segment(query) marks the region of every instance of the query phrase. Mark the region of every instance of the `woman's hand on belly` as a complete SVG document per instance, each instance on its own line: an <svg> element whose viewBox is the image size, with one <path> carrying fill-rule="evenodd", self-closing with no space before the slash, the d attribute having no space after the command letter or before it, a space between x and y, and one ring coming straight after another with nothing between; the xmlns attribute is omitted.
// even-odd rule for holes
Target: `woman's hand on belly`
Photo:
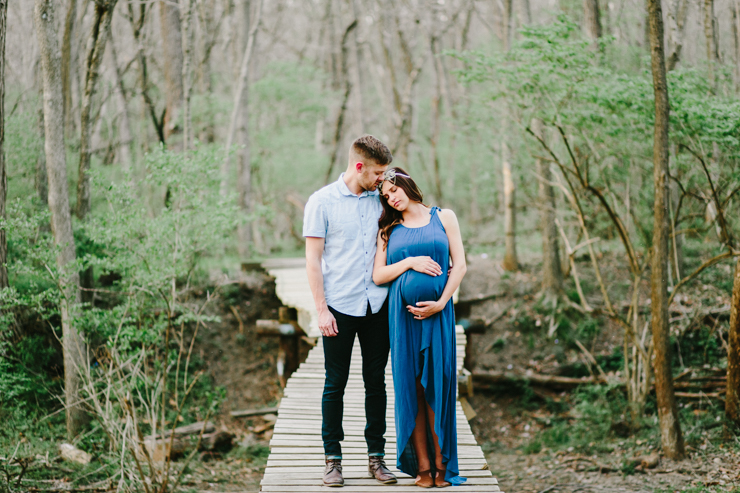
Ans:
<svg viewBox="0 0 740 493"><path fill-rule="evenodd" d="M410 268L414 271L432 276L438 276L442 274L441 266L429 256L417 256L415 257L409 257L407 259L410 263Z"/></svg>
<svg viewBox="0 0 740 493"><path fill-rule="evenodd" d="M421 301L416 303L416 306L408 305L407 306L408 311L413 314L415 319L420 320L430 317L444 309L444 305L438 301Z"/></svg>

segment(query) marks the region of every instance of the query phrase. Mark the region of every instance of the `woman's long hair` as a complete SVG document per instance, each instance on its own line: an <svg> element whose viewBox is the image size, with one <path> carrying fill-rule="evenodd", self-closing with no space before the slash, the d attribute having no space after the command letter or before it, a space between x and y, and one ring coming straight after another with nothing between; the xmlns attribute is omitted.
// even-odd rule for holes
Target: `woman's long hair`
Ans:
<svg viewBox="0 0 740 493"><path fill-rule="evenodd" d="M383 208L383 212L379 220L379 227L384 244L384 249L386 248L391 233L394 227L402 222L402 213L392 207L382 193L382 185L386 182L382 182L380 190L380 200ZM399 167L389 169L396 172L395 177L392 181L394 185L404 190L408 198L414 202L423 203L423 195L418 186L405 170ZM409 176L408 178L402 175Z"/></svg>

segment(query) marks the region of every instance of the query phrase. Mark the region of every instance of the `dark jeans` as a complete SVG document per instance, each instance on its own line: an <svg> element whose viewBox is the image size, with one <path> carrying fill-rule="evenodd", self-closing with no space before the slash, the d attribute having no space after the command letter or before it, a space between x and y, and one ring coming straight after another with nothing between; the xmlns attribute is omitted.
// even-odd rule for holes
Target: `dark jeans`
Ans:
<svg viewBox="0 0 740 493"><path fill-rule="evenodd" d="M385 384L385 371L390 350L389 337L388 310L387 301L378 313L372 314L369 305L365 316L356 317L343 314L329 307L337 322L338 335L333 337L323 337L323 342L326 376L322 400L322 436L326 455L331 458L341 458L341 442L344 438L342 423L343 413L343 397L349 374L352 351L356 333L360 342L362 358L362 368L365 391L365 410L367 422L364 433L368 448L369 455L384 455L387 399Z"/></svg>

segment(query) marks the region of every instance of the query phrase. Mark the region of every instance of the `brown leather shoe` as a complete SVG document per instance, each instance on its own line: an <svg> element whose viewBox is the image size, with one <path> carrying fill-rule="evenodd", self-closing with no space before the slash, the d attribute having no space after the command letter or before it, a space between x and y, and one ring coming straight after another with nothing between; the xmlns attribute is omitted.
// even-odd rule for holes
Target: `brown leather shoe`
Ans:
<svg viewBox="0 0 740 493"><path fill-rule="evenodd" d="M386 466L383 457L377 456L369 456L368 470L369 474L382 484L393 484L397 483L397 479L394 474L389 471Z"/></svg>
<svg viewBox="0 0 740 493"><path fill-rule="evenodd" d="M341 487L344 485L344 481L342 473L341 459L326 459L326 464L323 479L324 486L337 487Z"/></svg>
<svg viewBox="0 0 740 493"><path fill-rule="evenodd" d="M434 483L435 487L442 488L451 486L451 483L445 480L446 469L437 469L435 476Z"/></svg>
<svg viewBox="0 0 740 493"><path fill-rule="evenodd" d="M414 480L416 486L424 488L430 488L434 487L434 478L433 480L431 469L423 471L418 471L418 477Z"/></svg>

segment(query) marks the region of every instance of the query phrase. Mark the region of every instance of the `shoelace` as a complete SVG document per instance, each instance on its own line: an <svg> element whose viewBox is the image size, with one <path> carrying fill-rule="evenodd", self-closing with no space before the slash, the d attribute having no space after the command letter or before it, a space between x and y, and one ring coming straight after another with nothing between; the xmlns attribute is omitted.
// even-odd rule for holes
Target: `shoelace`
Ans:
<svg viewBox="0 0 740 493"><path fill-rule="evenodd" d="M378 457L376 458L372 458L371 461L371 467L376 470L381 467L387 468L383 458Z"/></svg>
<svg viewBox="0 0 740 493"><path fill-rule="evenodd" d="M327 465L327 469L326 473L330 473L331 472L335 469L339 471L341 473L342 469L341 463L338 462L333 460L329 460L326 465Z"/></svg>

